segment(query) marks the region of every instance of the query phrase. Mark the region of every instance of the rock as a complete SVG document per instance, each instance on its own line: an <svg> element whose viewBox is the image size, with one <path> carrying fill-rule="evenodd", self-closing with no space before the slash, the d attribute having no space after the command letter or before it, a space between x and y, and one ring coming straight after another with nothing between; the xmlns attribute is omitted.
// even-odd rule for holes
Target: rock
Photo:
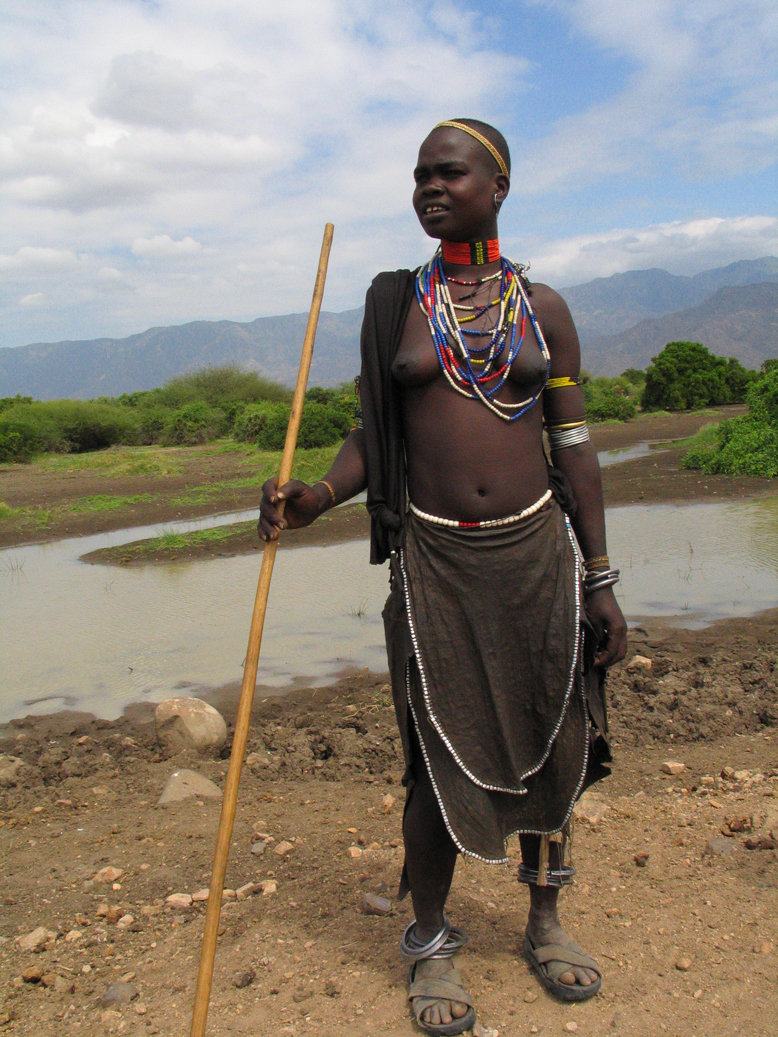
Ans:
<svg viewBox="0 0 778 1037"><path fill-rule="evenodd" d="M122 928L128 928L132 925L135 920L131 914L128 913L123 915L118 919L117 923L117 927Z"/></svg>
<svg viewBox="0 0 778 1037"><path fill-rule="evenodd" d="M236 890L236 896L239 901L247 898L253 895L260 890L260 886L252 882L248 882Z"/></svg>
<svg viewBox="0 0 778 1037"><path fill-rule="evenodd" d="M651 671L653 664L651 659L642 655L636 654L630 661L627 666L627 671L631 673L647 673Z"/></svg>
<svg viewBox="0 0 778 1037"><path fill-rule="evenodd" d="M267 843L263 841L258 841L252 844L251 851L252 855L260 856L264 853L267 847Z"/></svg>
<svg viewBox="0 0 778 1037"><path fill-rule="evenodd" d="M778 844L772 834L758 834L760 835L746 837L743 841L745 847L750 850L773 850L778 848Z"/></svg>
<svg viewBox="0 0 778 1037"><path fill-rule="evenodd" d="M44 973L41 979L41 985L45 988L50 989L54 988L57 978L58 978L56 974L52 972Z"/></svg>
<svg viewBox="0 0 778 1037"><path fill-rule="evenodd" d="M56 939L56 933L50 931L43 927L38 927L29 934L16 938L21 951L41 952L47 943Z"/></svg>
<svg viewBox="0 0 778 1037"><path fill-rule="evenodd" d="M347 851L348 855L353 859L357 859L361 857L362 853L362 849L356 846L350 846Z"/></svg>
<svg viewBox="0 0 778 1037"><path fill-rule="evenodd" d="M608 918L616 917L619 913L618 908L612 907L607 909L606 909L605 913Z"/></svg>
<svg viewBox="0 0 778 1037"><path fill-rule="evenodd" d="M75 993L75 985L71 980L56 974L53 986L55 993L64 994L71 994Z"/></svg>
<svg viewBox="0 0 778 1037"><path fill-rule="evenodd" d="M134 1006L134 1010L137 1015L141 1016L146 1015L147 1011L147 1006L142 1002L140 1002Z"/></svg>
<svg viewBox="0 0 778 1037"><path fill-rule="evenodd" d="M725 820L721 828L722 834L727 835L733 835L752 831L753 827L753 818L749 816L743 816L741 817L735 817Z"/></svg>
<svg viewBox="0 0 778 1037"><path fill-rule="evenodd" d="M536 991L528 991L525 995L523 999L525 1003L532 1004L537 1000L539 995Z"/></svg>
<svg viewBox="0 0 778 1037"><path fill-rule="evenodd" d="M599 824L607 814L608 807L602 794L588 789L577 801L574 808L574 814L577 819L585 821L593 825Z"/></svg>
<svg viewBox="0 0 778 1037"><path fill-rule="evenodd" d="M0 787L10 787L16 785L21 771L26 765L22 759L10 755L0 754Z"/></svg>
<svg viewBox="0 0 778 1037"><path fill-rule="evenodd" d="M108 986L105 992L100 999L100 1003L103 1007L118 1004L128 1004L138 996L138 992L135 986L131 983L117 982Z"/></svg>
<svg viewBox="0 0 778 1037"><path fill-rule="evenodd" d="M336 984L332 980L328 980L325 984L324 990L324 994L329 997L333 998L340 995L340 991Z"/></svg>
<svg viewBox="0 0 778 1037"><path fill-rule="evenodd" d="M680 971L688 971L692 965L692 961L687 957L681 957L675 964L675 968Z"/></svg>
<svg viewBox="0 0 778 1037"><path fill-rule="evenodd" d="M273 880L267 879L260 882L259 885L263 896L268 896L277 893L277 883Z"/></svg>
<svg viewBox="0 0 778 1037"><path fill-rule="evenodd" d="M25 983L39 983L43 977L43 971L41 967L36 965L32 965L25 969L22 974L22 978Z"/></svg>
<svg viewBox="0 0 778 1037"><path fill-rule="evenodd" d="M280 856L283 856L290 852L294 848L293 844L287 841L282 841L273 848L273 852Z"/></svg>
<svg viewBox="0 0 778 1037"><path fill-rule="evenodd" d="M382 803L382 812L385 814L389 814L396 801L396 798L390 794L386 794L383 798Z"/></svg>
<svg viewBox="0 0 778 1037"><path fill-rule="evenodd" d="M473 1037L499 1037L499 1031L493 1028L486 1026L477 1020L473 1027L472 1031Z"/></svg>
<svg viewBox="0 0 778 1037"><path fill-rule="evenodd" d="M564 1024L564 1031L572 1033L577 1032L580 1026L574 1021L570 1021Z"/></svg>
<svg viewBox="0 0 778 1037"><path fill-rule="evenodd" d="M124 874L124 870L122 869L111 866L107 866L98 871L93 877L93 881L102 883L107 882L113 883L118 881Z"/></svg>
<svg viewBox="0 0 778 1037"><path fill-rule="evenodd" d="M192 901L195 903L206 902L209 897L209 888L203 888L195 892L192 896Z"/></svg>
<svg viewBox="0 0 778 1037"><path fill-rule="evenodd" d="M758 945L754 947L754 952L761 954L766 955L771 953L773 949L772 943L768 941L763 941Z"/></svg>
<svg viewBox="0 0 778 1037"><path fill-rule="evenodd" d="M300 988L293 993L293 1001L296 1003L301 1003L306 1000L307 1000L313 995L313 991L305 988Z"/></svg>
<svg viewBox="0 0 778 1037"><path fill-rule="evenodd" d="M218 711L200 699L185 697L164 700L157 707L155 713L155 722L157 738L162 748L171 753L176 753L186 749L191 749L206 754L214 755L225 745L227 738L227 729L225 721Z"/></svg>
<svg viewBox="0 0 778 1037"><path fill-rule="evenodd" d="M705 847L704 855L709 856L727 855L733 852L737 844L726 838L722 837L708 840Z"/></svg>
<svg viewBox="0 0 778 1037"><path fill-rule="evenodd" d="M245 970L238 971L234 974L232 982L235 987L239 989L249 987L256 977L256 972L252 967Z"/></svg>
<svg viewBox="0 0 778 1037"><path fill-rule="evenodd" d="M166 806L183 801L192 797L198 797L216 799L221 799L222 793L217 785L196 771L183 769L173 772L165 785L157 806Z"/></svg>
<svg viewBox="0 0 778 1037"><path fill-rule="evenodd" d="M649 853L645 852L633 854L633 860L637 867L641 868L645 868L649 859Z"/></svg>
<svg viewBox="0 0 778 1037"><path fill-rule="evenodd" d="M679 761L669 760L671 761L664 761L661 765L661 769L663 773L674 776L683 773L685 770L685 764Z"/></svg>
<svg viewBox="0 0 778 1037"><path fill-rule="evenodd" d="M740 782L744 782L751 778L752 775L750 771L746 769L742 769L734 772L733 776L735 781Z"/></svg>
<svg viewBox="0 0 778 1037"><path fill-rule="evenodd" d="M731 781L734 780L735 773L735 769L730 766L726 766L721 770L720 775L723 779Z"/></svg>
<svg viewBox="0 0 778 1037"><path fill-rule="evenodd" d="M82 939L83 934L77 930L70 930L65 937L65 942L72 943Z"/></svg>
<svg viewBox="0 0 778 1037"><path fill-rule="evenodd" d="M186 909L190 907L192 903L192 897L187 893L173 893L166 898L166 904L174 909Z"/></svg>
<svg viewBox="0 0 778 1037"><path fill-rule="evenodd" d="M392 912L392 902L386 898L368 892L364 897L362 903L362 913L366 915L389 916Z"/></svg>
<svg viewBox="0 0 778 1037"><path fill-rule="evenodd" d="M223 888L222 893L222 901L234 901L237 899L237 895L236 891L230 888Z"/></svg>

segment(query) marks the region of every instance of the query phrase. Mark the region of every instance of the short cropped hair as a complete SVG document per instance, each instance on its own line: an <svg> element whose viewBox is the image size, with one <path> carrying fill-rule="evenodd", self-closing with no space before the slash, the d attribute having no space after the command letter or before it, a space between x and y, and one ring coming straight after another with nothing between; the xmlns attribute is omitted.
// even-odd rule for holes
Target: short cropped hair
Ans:
<svg viewBox="0 0 778 1037"><path fill-rule="evenodd" d="M501 132L491 125L479 120L467 118L458 118L452 121L460 122L475 130L486 138L496 149L502 157L510 174L511 164L509 147L505 138Z"/></svg>

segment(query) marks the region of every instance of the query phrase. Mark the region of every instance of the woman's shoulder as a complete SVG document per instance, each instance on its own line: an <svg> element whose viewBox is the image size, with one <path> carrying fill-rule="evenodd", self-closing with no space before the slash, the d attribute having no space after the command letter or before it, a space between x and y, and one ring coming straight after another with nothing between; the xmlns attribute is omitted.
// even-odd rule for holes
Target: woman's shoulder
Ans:
<svg viewBox="0 0 778 1037"><path fill-rule="evenodd" d="M373 279L371 285L371 290L382 292L397 290L399 288L404 289L415 277L417 270L401 269L379 272Z"/></svg>

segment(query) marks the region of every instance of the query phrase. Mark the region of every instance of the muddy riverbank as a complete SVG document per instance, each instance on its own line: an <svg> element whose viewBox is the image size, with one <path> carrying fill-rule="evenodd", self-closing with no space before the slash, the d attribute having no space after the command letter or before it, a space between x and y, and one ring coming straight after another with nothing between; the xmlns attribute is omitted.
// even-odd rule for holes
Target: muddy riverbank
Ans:
<svg viewBox="0 0 778 1037"><path fill-rule="evenodd" d="M634 631L630 657L609 680L615 772L596 788L602 799L575 830L576 886L564 894L563 917L571 935L599 958L605 975L602 995L583 1006L561 1006L542 992L519 954L527 899L511 868L460 862L449 904L451 918L469 931L471 943L458 961L482 1022L505 1037L572 1032L640 1037L772 1036L778 1001L776 950L778 861L775 850L746 848L778 812L778 743L776 739L778 612L681 633L653 621ZM155 805L172 772L188 766L222 786L227 760L164 756L156 742L152 708L146 704L111 722L69 713L17 721L3 728L0 751L21 761L0 787L0 898L0 1025L8 1034L174 1034L188 1030L204 908L186 899L208 884L219 803L201 796L164 809ZM401 866L402 760L385 676L361 672L332 686L256 702L226 886L249 889L224 904L209 1026L212 1033L412 1037L397 942L412 908L395 897ZM369 916L361 911L366 892L390 898L390 916ZM40 951L24 951L18 940L42 926ZM223 690L214 700L232 720L235 694ZM94 878L107 866L122 870L105 882ZM126 1003L105 997L116 982ZM680 773L666 774L665 761L685 764Z"/></svg>

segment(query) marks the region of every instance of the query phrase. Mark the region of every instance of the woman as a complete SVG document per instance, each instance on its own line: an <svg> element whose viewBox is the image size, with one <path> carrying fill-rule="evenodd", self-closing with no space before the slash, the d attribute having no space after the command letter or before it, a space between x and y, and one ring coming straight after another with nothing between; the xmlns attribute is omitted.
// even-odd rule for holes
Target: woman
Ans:
<svg viewBox="0 0 778 1037"><path fill-rule="evenodd" d="M495 863L506 860L505 839L519 833L523 855L518 879L530 886L530 910L523 950L544 986L563 1001L593 997L601 983L598 964L565 936L557 914L557 894L573 875L565 850L571 808L584 786L607 771L600 765L608 760L602 673L626 653L626 625L612 590L619 574L608 566L599 465L586 428L577 334L565 302L546 285L530 285L522 271L499 253L497 216L509 190L510 157L504 137L486 123L461 119L438 124L420 147L413 205L426 234L441 241L440 251L421 270L380 274L368 292L362 335L361 426L352 431L324 479L312 487L295 480L278 490L274 479L263 486L259 531L263 540L310 523L322 512L367 488L373 564L390 559L392 590L384 612L393 694L406 757L405 862L400 895L410 890L416 918L403 935L401 952L411 962L409 999L421 1028L431 1034L457 1034L473 1026L476 1013L452 960L467 938L445 918L444 909L459 852ZM554 466L548 465L541 440L545 422ZM571 529L584 560L581 568Z"/></svg>

